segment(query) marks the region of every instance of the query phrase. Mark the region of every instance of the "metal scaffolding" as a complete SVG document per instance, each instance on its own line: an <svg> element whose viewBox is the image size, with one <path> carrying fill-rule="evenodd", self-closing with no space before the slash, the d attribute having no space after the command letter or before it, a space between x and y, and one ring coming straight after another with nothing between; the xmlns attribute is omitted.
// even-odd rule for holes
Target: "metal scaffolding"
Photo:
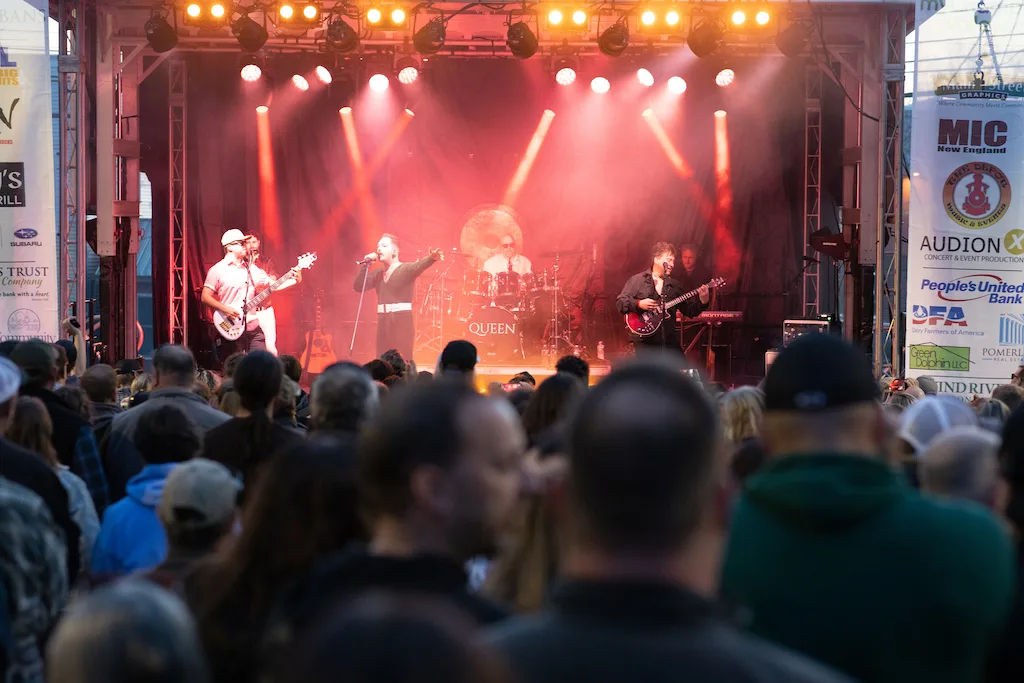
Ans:
<svg viewBox="0 0 1024 683"><path fill-rule="evenodd" d="M78 304L78 315L85 315L84 303L86 288L86 149L83 143L88 137L86 118L86 63L85 0L60 0L58 7L58 20L60 26L58 64L59 86L58 101L60 133L60 165L58 182L60 189L60 213L58 239L58 256L60 289L58 310L62 317L70 314L73 304Z"/></svg>
<svg viewBox="0 0 1024 683"><path fill-rule="evenodd" d="M878 218L878 232L876 240L874 367L876 375L889 369L893 376L899 376L901 371L902 339L901 315L902 311L901 280L904 232L903 227L903 195L902 130L904 99L904 53L907 23L907 17L904 8L885 9L881 30L882 86L879 125L880 129L879 190L881 212Z"/></svg>
<svg viewBox="0 0 1024 683"><path fill-rule="evenodd" d="M168 287L169 343L188 344L188 302L189 298L187 208L187 152L186 148L187 114L186 65L180 58L167 59L169 90L169 178L170 186L169 209L169 254Z"/></svg>
<svg viewBox="0 0 1024 683"><path fill-rule="evenodd" d="M817 65L811 64L806 67L805 90L805 129L804 174L803 239L802 317L807 318L818 317L820 310L820 261L810 242L812 235L821 229L821 165L822 119L821 101L822 89L822 73Z"/></svg>

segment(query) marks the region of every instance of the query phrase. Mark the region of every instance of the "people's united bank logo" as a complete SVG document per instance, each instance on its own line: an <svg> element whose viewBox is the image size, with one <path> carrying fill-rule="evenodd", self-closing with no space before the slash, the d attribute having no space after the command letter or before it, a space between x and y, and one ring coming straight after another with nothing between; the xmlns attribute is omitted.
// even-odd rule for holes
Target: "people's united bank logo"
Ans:
<svg viewBox="0 0 1024 683"><path fill-rule="evenodd" d="M6 49L0 45L0 86L15 86L19 85L19 71L17 63L10 58Z"/></svg>
<svg viewBox="0 0 1024 683"><path fill-rule="evenodd" d="M970 162L955 169L948 177L943 190L943 202L948 216L963 227L970 229L983 229L992 226L1005 216L1010 205L1011 197L1011 189L1009 181L1005 173L993 164L986 162Z"/></svg>

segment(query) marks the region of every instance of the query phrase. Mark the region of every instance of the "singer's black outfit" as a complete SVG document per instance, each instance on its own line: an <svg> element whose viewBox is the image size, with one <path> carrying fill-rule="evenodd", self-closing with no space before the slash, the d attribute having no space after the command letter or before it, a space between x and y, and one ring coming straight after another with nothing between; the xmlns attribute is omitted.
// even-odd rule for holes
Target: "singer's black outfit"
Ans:
<svg viewBox="0 0 1024 683"><path fill-rule="evenodd" d="M630 332L629 337L636 351L664 350L680 351L680 335L675 313L678 309L687 317L695 317L705 308L697 296L677 305L669 310L669 317L654 334L648 337L641 337ZM648 298L658 301L663 297L656 292L654 277L648 269L629 278L616 300L616 305L619 312L624 315L642 312L637 305L640 300ZM663 294L665 300L671 300L691 290L682 288L679 282L670 277L665 280Z"/></svg>
<svg viewBox="0 0 1024 683"><path fill-rule="evenodd" d="M397 349L405 359L412 359L414 339L414 322L412 306L416 278L434 264L435 260L429 256L412 263L403 263L385 280L386 267L373 267L367 278L366 271L370 264L362 264L357 272L353 285L354 290L358 292L362 290L365 278L366 290L376 289L378 308L377 347L378 355L390 349ZM389 310L394 306L401 310Z"/></svg>

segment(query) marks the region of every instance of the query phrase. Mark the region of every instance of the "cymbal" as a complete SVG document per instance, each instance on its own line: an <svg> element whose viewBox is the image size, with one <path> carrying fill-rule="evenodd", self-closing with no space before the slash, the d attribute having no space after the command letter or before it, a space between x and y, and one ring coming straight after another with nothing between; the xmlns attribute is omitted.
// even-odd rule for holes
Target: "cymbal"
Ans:
<svg viewBox="0 0 1024 683"><path fill-rule="evenodd" d="M579 256L584 254L586 250L580 249L573 249L571 250L558 250L546 251L539 254L537 258L555 258L563 256Z"/></svg>
<svg viewBox="0 0 1024 683"><path fill-rule="evenodd" d="M460 248L462 252L469 254L473 268L480 268L486 260L500 251L500 240L506 236L511 235L518 245L523 245L523 236L518 215L509 207L502 205L483 205L473 209L465 219L460 238Z"/></svg>

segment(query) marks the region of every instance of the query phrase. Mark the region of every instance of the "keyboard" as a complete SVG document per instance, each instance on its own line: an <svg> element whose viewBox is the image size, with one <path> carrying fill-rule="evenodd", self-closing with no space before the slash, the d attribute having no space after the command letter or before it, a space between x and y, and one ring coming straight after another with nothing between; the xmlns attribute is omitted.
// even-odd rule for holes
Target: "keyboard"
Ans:
<svg viewBox="0 0 1024 683"><path fill-rule="evenodd" d="M695 318L691 319L693 321L708 323L741 322L743 318L743 311L731 311L709 310L701 313Z"/></svg>

